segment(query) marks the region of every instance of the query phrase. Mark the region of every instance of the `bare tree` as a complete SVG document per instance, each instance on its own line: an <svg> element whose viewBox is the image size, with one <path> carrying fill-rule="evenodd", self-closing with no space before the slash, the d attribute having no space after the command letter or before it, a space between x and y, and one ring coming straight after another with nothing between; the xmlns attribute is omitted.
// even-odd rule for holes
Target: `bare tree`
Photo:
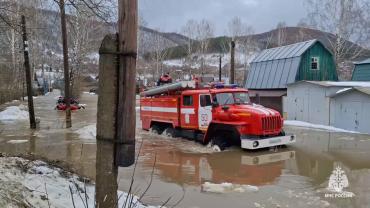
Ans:
<svg viewBox="0 0 370 208"><path fill-rule="evenodd" d="M328 0L324 1L318 0L308 0L307 5L309 10L308 19L310 25L317 28L333 34L328 35L327 39L333 52L337 66L345 60L353 60L359 57L363 51L363 47L359 46L369 46L368 41L370 38L369 30L370 26L369 14L370 4L367 0ZM351 41L357 44L350 44L348 41Z"/></svg>
<svg viewBox="0 0 370 208"><path fill-rule="evenodd" d="M22 56L20 56L21 46L21 31L20 22L21 16L28 12L25 8L28 4L20 5L27 2L12 0L8 0L6 1L2 1L0 7L0 22L1 26L0 31L0 40L3 47L3 55L1 59L5 62L4 66L1 62L0 76L6 79L0 81L0 101L1 102L7 101L11 99L17 99L21 96L24 97L24 81L23 60ZM33 2L33 0L29 2L27 3ZM5 96L1 96L5 94Z"/></svg>
<svg viewBox="0 0 370 208"><path fill-rule="evenodd" d="M154 60L155 66L155 70L151 73L153 73L153 77L154 79L164 73L163 70L163 62L165 59L169 54L169 50L165 49L168 45L169 44L167 39L164 38L159 31L160 31L160 29L156 29L157 32L152 34L151 36L152 50L153 48L152 57L153 62Z"/></svg>
<svg viewBox="0 0 370 208"><path fill-rule="evenodd" d="M277 28L276 44L279 47L285 45L287 40L286 27L286 23L284 22L279 22L277 25L276 30Z"/></svg>
<svg viewBox="0 0 370 208"><path fill-rule="evenodd" d="M243 35L243 24L240 18L241 17L235 17L228 23L228 27L229 33L232 38L232 40L236 41L239 36Z"/></svg>
<svg viewBox="0 0 370 208"><path fill-rule="evenodd" d="M252 36L255 32L252 26L249 25L243 22L242 21L239 17L234 17L228 24L229 33L232 38L236 43L237 47L237 52L242 53L242 59L244 60L237 60L243 64L245 70L247 69L249 57L254 54L257 48L256 44L253 39Z"/></svg>
<svg viewBox="0 0 370 208"><path fill-rule="evenodd" d="M243 58L242 63L243 61L244 70L246 71L249 64L250 59L255 53L258 49L257 45L255 41L252 36L255 32L252 26L246 25L244 25L243 28L243 38L242 38L238 41L239 43L239 49L242 54L243 54Z"/></svg>
<svg viewBox="0 0 370 208"><path fill-rule="evenodd" d="M147 52L146 49L148 46L149 42L146 34L142 29L147 26L147 23L145 19L141 16L139 16L138 23L139 28L138 31L138 38L137 36L138 48L139 58L143 58L141 57Z"/></svg>
<svg viewBox="0 0 370 208"><path fill-rule="evenodd" d="M196 38L196 31L193 29L197 27L197 23L195 20L189 19L183 27L182 29L182 33L189 39L187 39L186 50L186 54L185 65L186 63L191 70L191 65L193 64L192 59L192 55L194 52L194 41Z"/></svg>
<svg viewBox="0 0 370 208"><path fill-rule="evenodd" d="M209 48L210 38L212 38L214 34L214 27L212 23L210 21L203 19L197 24L196 31L196 39L199 43L199 47L198 49L200 57L200 62L201 74L203 74L205 70L206 55L208 51Z"/></svg>

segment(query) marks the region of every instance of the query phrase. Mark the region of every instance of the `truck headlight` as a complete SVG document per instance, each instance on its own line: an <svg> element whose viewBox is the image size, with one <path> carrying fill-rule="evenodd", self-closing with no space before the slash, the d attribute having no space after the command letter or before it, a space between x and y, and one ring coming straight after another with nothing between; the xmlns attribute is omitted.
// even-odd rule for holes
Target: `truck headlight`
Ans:
<svg viewBox="0 0 370 208"><path fill-rule="evenodd" d="M254 149L255 148L259 146L259 142L258 141L254 141L253 144Z"/></svg>

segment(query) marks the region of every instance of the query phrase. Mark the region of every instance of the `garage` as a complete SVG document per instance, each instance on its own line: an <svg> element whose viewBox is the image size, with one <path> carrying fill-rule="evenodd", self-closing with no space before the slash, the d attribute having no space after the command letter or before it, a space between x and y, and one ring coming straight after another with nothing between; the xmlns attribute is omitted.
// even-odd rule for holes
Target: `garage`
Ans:
<svg viewBox="0 0 370 208"><path fill-rule="evenodd" d="M331 116L330 120L332 125L336 127L364 133L370 133L370 88L358 87L354 87L356 88L351 88L335 95L331 97Z"/></svg>

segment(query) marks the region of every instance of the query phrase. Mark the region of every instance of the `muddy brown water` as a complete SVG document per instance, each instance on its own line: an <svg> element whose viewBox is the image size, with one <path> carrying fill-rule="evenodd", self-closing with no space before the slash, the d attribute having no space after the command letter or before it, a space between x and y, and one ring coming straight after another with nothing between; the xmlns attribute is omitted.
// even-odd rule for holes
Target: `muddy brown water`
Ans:
<svg viewBox="0 0 370 208"><path fill-rule="evenodd" d="M338 133L301 128L287 127L286 131L297 135L297 143L287 148L258 151L252 152L234 148L221 153L213 152L211 148L183 139L162 137L140 130L140 122L137 118L137 151L141 151L134 177L133 191L139 196L151 184L143 199L145 203L159 205L168 199L167 207L239 207L370 207L370 135ZM0 152L11 154L31 154L57 161L62 161L74 169L77 173L95 179L95 157L96 145L94 139L81 139L75 131L85 126L96 123L96 109L97 95L82 94L81 102L87 105L85 110L78 111L73 113L73 128L69 130L64 129L64 113L53 110L59 92L55 91L47 96L35 98L36 115L41 120L40 129L33 131L28 129L28 121L23 121L12 123L0 123ZM336 167L341 167L348 180L348 186L343 190L354 193L354 197L329 196L327 189L330 176ZM234 189L228 189L222 193L215 193L207 191L207 187L201 186L207 182L218 184L226 182L231 183L236 187L243 187L247 185L259 187L257 191ZM127 191L133 175L133 167L119 169L119 190ZM21 143L14 143L14 140L22 140Z"/></svg>

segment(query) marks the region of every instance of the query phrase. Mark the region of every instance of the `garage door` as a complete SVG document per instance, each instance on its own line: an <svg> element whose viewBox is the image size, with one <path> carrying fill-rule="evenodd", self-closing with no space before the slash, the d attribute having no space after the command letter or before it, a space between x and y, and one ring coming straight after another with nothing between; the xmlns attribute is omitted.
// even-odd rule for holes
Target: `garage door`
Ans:
<svg viewBox="0 0 370 208"><path fill-rule="evenodd" d="M334 126L345 129L355 131L359 131L360 124L361 122L362 112L362 103L360 102L345 102L336 106L335 122Z"/></svg>

